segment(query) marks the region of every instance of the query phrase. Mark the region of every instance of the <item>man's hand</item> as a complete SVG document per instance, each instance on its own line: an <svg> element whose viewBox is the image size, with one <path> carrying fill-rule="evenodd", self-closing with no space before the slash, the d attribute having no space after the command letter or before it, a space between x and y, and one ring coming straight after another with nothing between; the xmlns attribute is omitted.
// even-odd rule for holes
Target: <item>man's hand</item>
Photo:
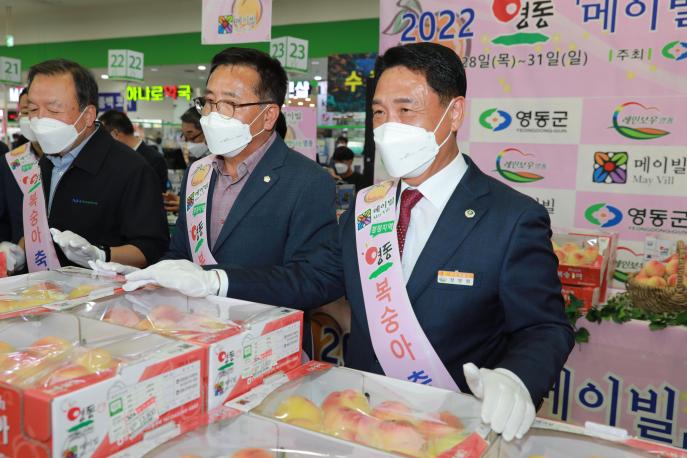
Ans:
<svg viewBox="0 0 687 458"><path fill-rule="evenodd" d="M503 435L504 440L509 441L514 438L521 439L529 429L535 417L536 412L530 395L523 382L512 372L503 368L491 369L478 369L474 363L468 363L463 366L464 374L468 385L475 396L483 401L481 414L483 423L490 425L492 430Z"/></svg>
<svg viewBox="0 0 687 458"><path fill-rule="evenodd" d="M102 261L106 261L106 253L102 250L91 244L83 237L71 231L61 231L52 227L50 230L54 242L59 245L66 257L71 261L80 266L89 268L89 261L94 261L98 260Z"/></svg>
<svg viewBox="0 0 687 458"><path fill-rule="evenodd" d="M226 287L222 288L223 284L227 284L226 273L220 270L206 271L199 266L187 260L164 260L147 268L126 275L127 283L122 287L126 291L131 291L147 284L156 284L166 288L174 289L185 295L193 297L205 297L211 295L216 295L220 293L226 294Z"/></svg>
<svg viewBox="0 0 687 458"><path fill-rule="evenodd" d="M13 273L22 270L26 264L26 258L24 250L18 245L8 242L0 242L0 252L5 254L8 273Z"/></svg>

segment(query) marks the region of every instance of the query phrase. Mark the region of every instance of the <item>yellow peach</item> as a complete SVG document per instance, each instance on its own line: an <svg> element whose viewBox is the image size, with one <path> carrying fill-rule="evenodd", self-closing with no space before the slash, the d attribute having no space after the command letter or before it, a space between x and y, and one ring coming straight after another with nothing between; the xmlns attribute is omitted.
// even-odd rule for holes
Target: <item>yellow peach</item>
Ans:
<svg viewBox="0 0 687 458"><path fill-rule="evenodd" d="M665 275L666 271L664 264L657 260L653 260L648 262L643 266L643 270L645 274L649 277L662 277Z"/></svg>
<svg viewBox="0 0 687 458"><path fill-rule="evenodd" d="M322 409L325 410L335 407L347 407L368 414L370 411L370 407L367 398L360 392L351 389L347 389L342 391L336 391L329 394L322 403Z"/></svg>
<svg viewBox="0 0 687 458"><path fill-rule="evenodd" d="M322 420L322 414L320 409L310 400L302 396L291 396L280 403L275 412L274 417L280 420L290 423L294 420L305 420L314 424L320 424Z"/></svg>

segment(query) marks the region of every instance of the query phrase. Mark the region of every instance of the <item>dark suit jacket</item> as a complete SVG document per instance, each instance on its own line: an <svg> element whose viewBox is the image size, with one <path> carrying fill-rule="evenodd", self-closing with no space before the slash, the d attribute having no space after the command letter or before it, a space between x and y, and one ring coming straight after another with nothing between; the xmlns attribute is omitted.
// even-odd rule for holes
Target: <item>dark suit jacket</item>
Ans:
<svg viewBox="0 0 687 458"><path fill-rule="evenodd" d="M340 263L337 258L337 222L335 212L335 181L314 162L287 147L281 138L277 137L253 171L239 194L211 251L219 265L205 268L222 268L228 273L229 283L228 296L241 299L300 309L308 309L325 304L344 295ZM185 213L187 171L181 186L181 207L170 249L164 258L192 260ZM213 170L209 191L206 218L211 221L212 199L217 173Z"/></svg>
<svg viewBox="0 0 687 458"><path fill-rule="evenodd" d="M58 183L48 219L50 228L73 231L95 245L111 247L132 244L141 250L149 263L155 263L168 248L169 238L159 185L153 171L141 156L122 143L115 140L102 128L95 132ZM10 228L11 241L15 242L23 236L22 211L23 196L4 157L0 162L0 181L7 197L2 199L6 208L0 203L0 228L5 215ZM53 165L45 155L39 161L47 206ZM61 265L72 265L56 244L56 251Z"/></svg>
<svg viewBox="0 0 687 458"><path fill-rule="evenodd" d="M163 156L158 152L156 148L146 144L145 142L141 142L141 144L137 147L136 151L140 153L143 157L153 169L157 176L162 190L166 192L166 188L168 180L168 173L167 164Z"/></svg>
<svg viewBox="0 0 687 458"><path fill-rule="evenodd" d="M462 370L463 363L473 362L479 367L501 367L512 371L525 383L536 406L553 385L574 344L573 333L565 315L560 282L557 275L557 263L550 241L550 221L545 209L530 198L483 174L469 158L465 157L468 169L447 204L415 266L407 285L408 294L420 324L439 356L462 391L469 391ZM358 270L355 241L354 212L349 212L342 219L342 247L347 296L352 308L351 332L345 357L346 365L360 370L383 373L373 349L369 333ZM439 270L475 273L474 286L439 284L436 275ZM476 215L472 219L464 216L467 209L473 209Z"/></svg>

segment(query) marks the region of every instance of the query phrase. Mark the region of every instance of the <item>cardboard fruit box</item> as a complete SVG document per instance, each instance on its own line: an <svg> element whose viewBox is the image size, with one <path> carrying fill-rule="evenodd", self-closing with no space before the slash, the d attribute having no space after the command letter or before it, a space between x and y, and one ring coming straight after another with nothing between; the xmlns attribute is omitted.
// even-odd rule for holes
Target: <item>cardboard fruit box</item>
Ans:
<svg viewBox="0 0 687 458"><path fill-rule="evenodd" d="M673 458L687 458L687 451L657 443L628 436L627 431L620 429L588 422L584 427L542 419L536 419L532 428L522 439L509 442L504 441L499 437L485 454L485 458L510 458L531 457L566 458L573 456L588 457L621 458L654 458L658 457Z"/></svg>
<svg viewBox="0 0 687 458"><path fill-rule="evenodd" d="M185 434L158 447L145 455L150 458L183 457L206 458L226 457L239 458L274 458L286 456L296 458L327 457L388 458L394 455L353 443L322 435L286 424L273 421L249 414L241 414L237 410L234 415L224 420ZM135 456L127 452L126 457Z"/></svg>
<svg viewBox="0 0 687 458"><path fill-rule="evenodd" d="M197 427L203 412L202 391L204 364L202 348L154 334L140 332L98 321L61 313L45 312L0 321L0 456L72 458L109 456L148 437L162 434L173 436Z"/></svg>
<svg viewBox="0 0 687 458"><path fill-rule="evenodd" d="M298 428L394 454L424 458L461 456L467 458L480 456L488 448L489 430L482 425L480 418L481 403L474 397L428 386L316 362L311 362L287 374L276 376L251 392L226 404L227 406Z"/></svg>
<svg viewBox="0 0 687 458"><path fill-rule="evenodd" d="M569 305L570 301L570 295L572 295L583 303L582 312L586 312L591 308L599 305L600 287L576 286L562 284L562 292L566 305Z"/></svg>
<svg viewBox="0 0 687 458"><path fill-rule="evenodd" d="M303 312L285 308L223 298L200 299L187 297L171 290L159 288L152 290L143 290L119 296L89 302L73 308L72 312L78 315L141 330L146 330L203 347L207 364L205 392L207 411L212 409L260 384L263 378L279 371L288 371L300 366L303 325Z"/></svg>
<svg viewBox="0 0 687 458"><path fill-rule="evenodd" d="M572 286L599 287L599 300L604 303L608 285L612 279L615 266L616 252L618 240L618 233L579 229L567 229L555 228L552 238L552 243L555 254L559 261L558 274L562 284Z"/></svg>
<svg viewBox="0 0 687 458"><path fill-rule="evenodd" d="M56 270L32 273L8 277L0 279L0 319L25 314L31 310L45 311L46 307L52 305L58 306L82 302L86 300L110 296L123 293L120 282L114 278L94 275L92 270L71 267L67 267Z"/></svg>

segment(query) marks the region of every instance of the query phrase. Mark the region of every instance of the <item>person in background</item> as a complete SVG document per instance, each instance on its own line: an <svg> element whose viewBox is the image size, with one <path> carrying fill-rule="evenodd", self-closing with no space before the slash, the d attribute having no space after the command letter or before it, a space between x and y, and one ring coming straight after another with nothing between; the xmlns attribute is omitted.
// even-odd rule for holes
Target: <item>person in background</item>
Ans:
<svg viewBox="0 0 687 458"><path fill-rule="evenodd" d="M110 133L114 139L124 144L141 155L154 170L160 183L161 189L166 190L168 183L168 172L166 163L163 157L159 154L155 148L148 145L140 138L134 135L134 126L126 114L122 112L114 110L109 110L98 117L102 127Z"/></svg>
<svg viewBox="0 0 687 458"><path fill-rule="evenodd" d="M346 136L342 135L341 135L339 136L338 136L335 142L335 148L341 147L342 146L347 147L348 143L348 140Z"/></svg>
<svg viewBox="0 0 687 458"><path fill-rule="evenodd" d="M12 149L15 149L24 144L30 141L26 134L29 128L28 107L28 87L24 87L19 95L18 104L18 117L17 121L20 128L20 135L12 144ZM35 147L38 144L34 144Z"/></svg>
<svg viewBox="0 0 687 458"><path fill-rule="evenodd" d="M335 177L345 183L354 185L356 192L363 188L363 175L353 170L353 164L354 154L352 150L345 146L340 146L334 150L332 160L335 173Z"/></svg>
<svg viewBox="0 0 687 458"><path fill-rule="evenodd" d="M0 163L0 182L17 197L9 203L10 224L14 235L16 256L23 256L31 272L68 265L89 266L89 260L113 261L144 267L157 261L168 247L169 237L160 196L161 191L154 173L141 156L113 138L97 123L98 87L92 73L77 63L63 59L44 61L30 68L28 78L28 109L30 129L44 154L38 159L26 149L9 154Z"/></svg>
<svg viewBox="0 0 687 458"><path fill-rule="evenodd" d="M351 329L345 360L346 366L425 384L472 393L482 400L481 419L506 440L521 438L532 425L537 407L556 381L574 344L574 333L566 318L555 256L552 249L549 214L541 204L480 171L471 159L458 150L457 134L464 121L467 80L460 57L447 47L428 42L392 47L378 58L375 69L377 81L371 109L376 150L393 180L359 191L355 209L342 217L341 244L347 296L352 310Z"/></svg>
<svg viewBox="0 0 687 458"><path fill-rule="evenodd" d="M182 134L188 154L187 164L189 165L198 160L210 154L200 123L200 115L194 106L182 114L181 119Z"/></svg>

